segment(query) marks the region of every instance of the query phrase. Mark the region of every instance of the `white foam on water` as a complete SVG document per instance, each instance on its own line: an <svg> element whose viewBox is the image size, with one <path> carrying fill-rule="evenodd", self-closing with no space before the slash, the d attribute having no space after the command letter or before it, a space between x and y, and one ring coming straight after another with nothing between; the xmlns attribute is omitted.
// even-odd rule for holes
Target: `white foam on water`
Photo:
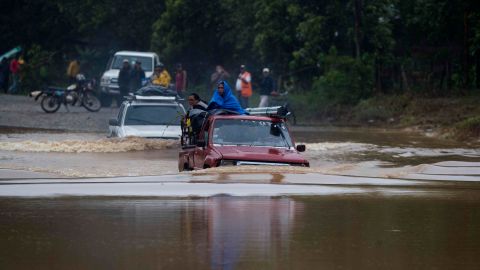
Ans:
<svg viewBox="0 0 480 270"><path fill-rule="evenodd" d="M306 146L307 152L312 151L325 151L346 152L344 151L353 152L358 152L371 150L377 148L378 146L371 144L360 143L350 142L324 142L320 143L296 143L299 144L305 144Z"/></svg>
<svg viewBox="0 0 480 270"><path fill-rule="evenodd" d="M175 140L149 139L134 137L128 137L126 138L115 138L91 139L83 140L79 139L75 140L62 140L58 141L52 140L42 140L8 141L0 142L0 150L9 151L34 152L53 152L76 153L88 152L95 153L108 153L151 150L158 150L178 147L179 142Z"/></svg>
<svg viewBox="0 0 480 270"><path fill-rule="evenodd" d="M434 157L453 156L476 157L480 157L480 149L453 148L423 148L401 147L385 147L378 150L380 153L391 154L395 157Z"/></svg>

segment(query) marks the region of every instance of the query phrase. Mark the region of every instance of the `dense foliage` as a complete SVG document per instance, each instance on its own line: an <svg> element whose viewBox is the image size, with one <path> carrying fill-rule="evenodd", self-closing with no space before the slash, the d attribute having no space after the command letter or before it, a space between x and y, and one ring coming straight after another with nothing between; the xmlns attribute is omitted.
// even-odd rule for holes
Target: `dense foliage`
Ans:
<svg viewBox="0 0 480 270"><path fill-rule="evenodd" d="M270 67L282 88L287 85L298 93L309 96L315 103L324 105L353 104L372 96L407 93L412 95L433 96L465 95L480 87L480 5L478 1L436 0L256 0L249 1L229 0L167 0L163 1L147 0L128 1L124 0L87 0L83 1L65 0L5 0L0 3L0 31L2 38L0 54L20 44L25 49L24 56L27 64L25 80L58 82L63 76L68 60L78 56L85 72L98 76L113 52L117 50L151 50L157 52L171 70L176 62L182 62L189 73L190 86L205 86L215 65L221 64L234 74L240 64L246 64L258 81L261 68Z"/></svg>

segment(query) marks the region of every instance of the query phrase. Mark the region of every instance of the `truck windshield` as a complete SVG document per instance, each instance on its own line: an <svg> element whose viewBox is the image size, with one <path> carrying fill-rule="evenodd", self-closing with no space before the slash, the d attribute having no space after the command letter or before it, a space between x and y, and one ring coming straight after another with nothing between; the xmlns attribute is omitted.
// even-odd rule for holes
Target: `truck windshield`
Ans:
<svg viewBox="0 0 480 270"><path fill-rule="evenodd" d="M260 146L283 147L292 147L293 145L287 129L284 123L258 120L234 119L219 119L215 121L214 125L212 142L215 144L224 145L239 145Z"/></svg>
<svg viewBox="0 0 480 270"><path fill-rule="evenodd" d="M148 105L135 105L129 107L126 114L124 125L179 125L181 117L183 113L179 106Z"/></svg>
<svg viewBox="0 0 480 270"><path fill-rule="evenodd" d="M115 55L112 62L112 66L111 69L121 69L124 59L127 59L132 66L135 62L136 61L140 61L142 69L147 72L152 72L153 69L152 64L152 57L130 56L132 55Z"/></svg>

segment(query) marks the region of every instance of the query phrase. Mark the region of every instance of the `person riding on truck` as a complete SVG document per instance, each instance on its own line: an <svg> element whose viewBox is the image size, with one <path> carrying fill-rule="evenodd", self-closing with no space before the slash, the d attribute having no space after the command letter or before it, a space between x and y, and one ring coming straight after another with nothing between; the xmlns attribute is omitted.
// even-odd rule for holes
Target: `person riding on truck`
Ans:
<svg viewBox="0 0 480 270"><path fill-rule="evenodd" d="M153 85L158 85L163 87L168 88L171 81L171 77L167 70L165 68L163 64L159 64L155 66L155 70L154 73L151 78L151 81Z"/></svg>
<svg viewBox="0 0 480 270"><path fill-rule="evenodd" d="M217 88L214 91L213 96L209 103L207 110L218 109L223 109L237 112L240 114L247 114L244 109L240 105L237 99L234 95L229 85L226 81L221 81L217 84Z"/></svg>

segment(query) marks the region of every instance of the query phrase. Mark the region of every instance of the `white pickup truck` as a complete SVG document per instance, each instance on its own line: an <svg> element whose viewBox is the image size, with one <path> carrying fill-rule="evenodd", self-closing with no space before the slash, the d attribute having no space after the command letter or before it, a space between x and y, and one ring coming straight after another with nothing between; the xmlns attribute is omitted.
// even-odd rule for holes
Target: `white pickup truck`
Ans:
<svg viewBox="0 0 480 270"><path fill-rule="evenodd" d="M129 61L133 68L134 61L140 61L142 68L145 72L146 78L149 78L153 73L154 67L160 63L159 58L157 54L153 52L120 51L117 51L114 55L110 60L107 65L106 71L104 72L102 77L100 83L101 98L102 106L111 106L113 98L117 99L117 103L119 106L121 102L118 81L119 72L122 66L125 59Z"/></svg>
<svg viewBox="0 0 480 270"><path fill-rule="evenodd" d="M159 96L131 96L128 100L123 102L119 110L117 117L109 120L109 137L125 137L132 136L148 138L179 139L182 133L180 123L180 121L186 112L182 104L178 102L175 97Z"/></svg>

